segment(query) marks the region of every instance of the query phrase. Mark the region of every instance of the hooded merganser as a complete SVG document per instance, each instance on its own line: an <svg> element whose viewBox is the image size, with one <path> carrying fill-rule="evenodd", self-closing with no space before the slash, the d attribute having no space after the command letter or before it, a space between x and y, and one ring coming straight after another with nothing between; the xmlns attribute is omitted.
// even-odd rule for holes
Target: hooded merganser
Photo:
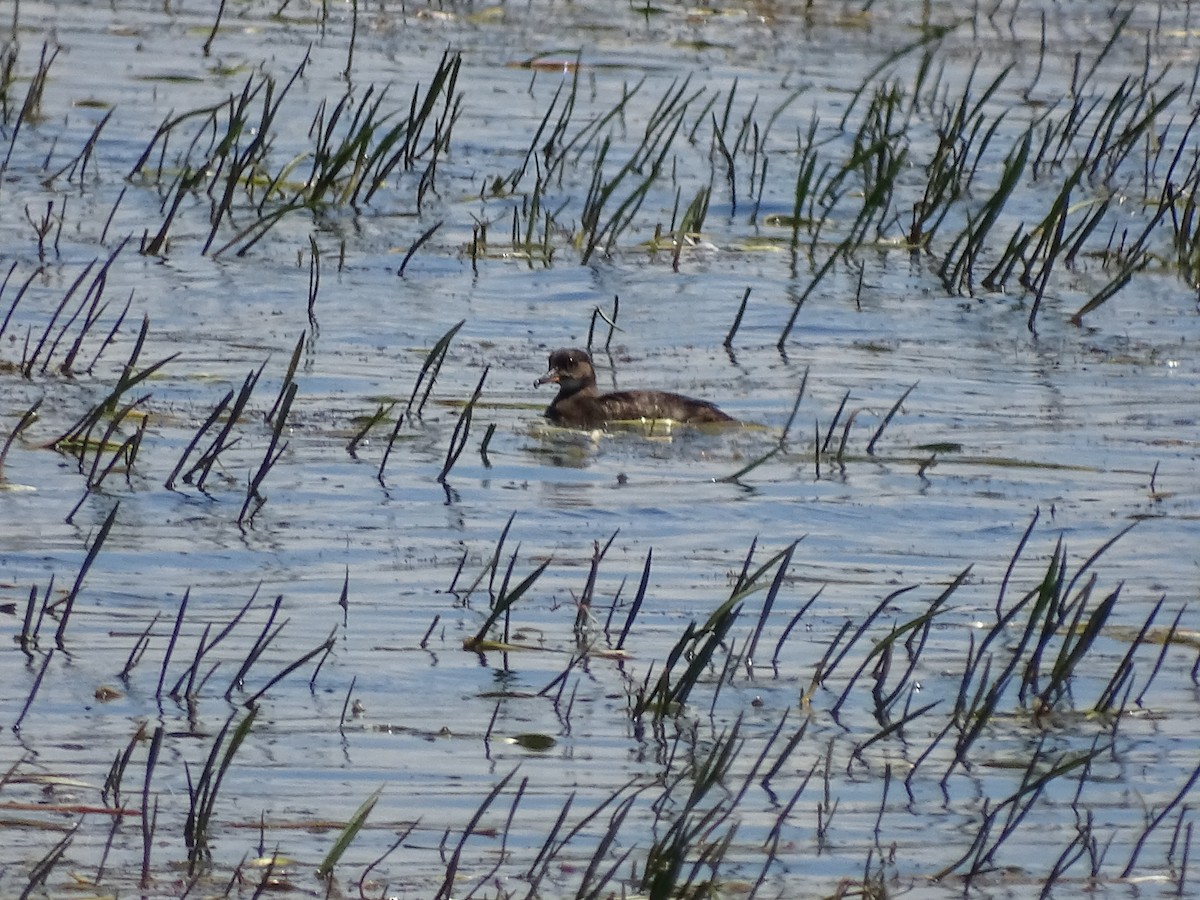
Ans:
<svg viewBox="0 0 1200 900"><path fill-rule="evenodd" d="M637 390L602 393L598 390L595 372L590 355L584 349L557 349L549 355L549 371L535 382L535 386L550 383L559 385L559 392L545 411L545 416L554 423L565 426L588 428L600 426L607 422L647 420L670 420L685 424L729 423L737 421L711 403L673 393L651 390Z"/></svg>

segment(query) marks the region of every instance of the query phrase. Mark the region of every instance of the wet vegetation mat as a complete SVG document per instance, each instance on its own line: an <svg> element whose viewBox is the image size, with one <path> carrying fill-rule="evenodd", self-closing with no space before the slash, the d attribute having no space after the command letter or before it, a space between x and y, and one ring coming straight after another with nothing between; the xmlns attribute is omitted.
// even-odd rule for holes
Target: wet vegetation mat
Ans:
<svg viewBox="0 0 1200 900"><path fill-rule="evenodd" d="M116 2L16 2L0 24L0 457L0 747L0 894L7 897L1129 897L1194 895L1199 767L1200 321L1200 24L1188 3L666 3ZM738 421L700 428L647 418L580 430L549 425L534 382L556 347L587 347L602 391L652 387L712 401Z"/></svg>

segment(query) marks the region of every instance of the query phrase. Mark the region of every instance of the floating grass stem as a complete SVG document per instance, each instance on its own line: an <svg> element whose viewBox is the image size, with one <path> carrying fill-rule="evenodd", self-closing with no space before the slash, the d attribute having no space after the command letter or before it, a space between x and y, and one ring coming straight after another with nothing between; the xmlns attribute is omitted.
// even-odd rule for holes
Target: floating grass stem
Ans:
<svg viewBox="0 0 1200 900"><path fill-rule="evenodd" d="M361 891L366 883L369 875L376 868L407 840L409 836L420 824L419 820L409 825L398 834L396 839L383 854L378 857L365 867L362 873L359 877L358 882Z"/></svg>
<svg viewBox="0 0 1200 900"><path fill-rule="evenodd" d="M28 883L20 895L20 900L25 900L46 883L47 879L73 841L82 822L82 818L75 821L68 831L62 837L31 869Z"/></svg>

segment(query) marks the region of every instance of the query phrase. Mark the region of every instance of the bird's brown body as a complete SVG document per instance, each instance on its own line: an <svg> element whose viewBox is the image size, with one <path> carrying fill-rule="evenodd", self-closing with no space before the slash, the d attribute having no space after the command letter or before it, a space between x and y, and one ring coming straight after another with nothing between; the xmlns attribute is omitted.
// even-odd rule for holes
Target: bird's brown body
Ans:
<svg viewBox="0 0 1200 900"><path fill-rule="evenodd" d="M595 371L589 354L583 349L559 349L550 354L548 371L534 385L551 383L559 385L559 392L544 413L554 423L570 427L593 428L609 422L647 420L667 420L688 424L733 423L734 419L709 402L673 393L653 390L634 390L602 393L597 386Z"/></svg>

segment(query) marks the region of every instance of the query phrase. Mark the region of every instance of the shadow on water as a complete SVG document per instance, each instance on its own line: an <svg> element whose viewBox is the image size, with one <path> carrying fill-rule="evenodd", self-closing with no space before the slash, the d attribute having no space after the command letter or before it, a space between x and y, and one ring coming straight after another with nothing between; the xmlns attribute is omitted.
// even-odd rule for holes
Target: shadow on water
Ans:
<svg viewBox="0 0 1200 900"><path fill-rule="evenodd" d="M958 896L1189 895L1195 882L1197 621L1197 292L1200 276L1194 27L1187 5L1057 3L677 6L251 3L207 8L118 1L103 8L19 3L0 47L0 612L12 640L0 656L3 677L0 890L6 896L257 896L262 893L441 897ZM648 424L579 431L544 422L549 393L532 387L553 347L590 347L603 390L654 387L709 399L747 425L713 430Z"/></svg>

